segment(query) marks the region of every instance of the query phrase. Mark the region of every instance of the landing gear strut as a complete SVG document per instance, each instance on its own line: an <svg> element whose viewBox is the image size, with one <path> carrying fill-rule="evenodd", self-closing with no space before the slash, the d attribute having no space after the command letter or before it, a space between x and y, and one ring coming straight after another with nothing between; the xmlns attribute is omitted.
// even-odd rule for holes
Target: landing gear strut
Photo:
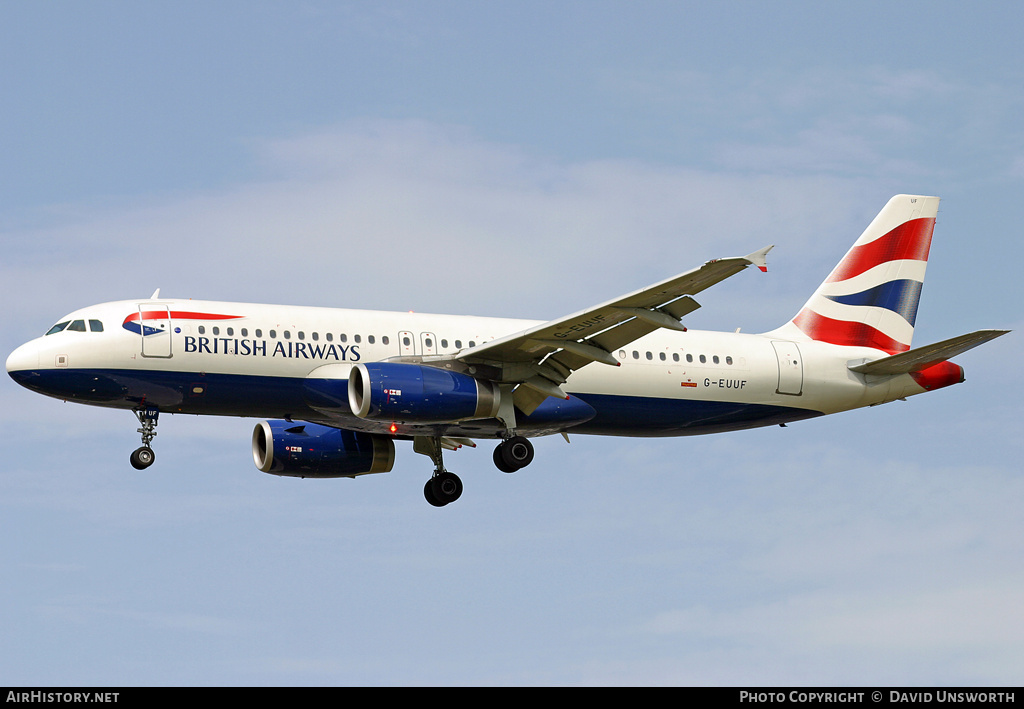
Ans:
<svg viewBox="0 0 1024 709"><path fill-rule="evenodd" d="M132 410L142 426L138 430L142 437L142 446L134 451L130 457L131 465L139 471L149 467L155 461L155 454L149 444L156 435L155 429L158 421L159 411L156 407L146 407L146 408Z"/></svg>
<svg viewBox="0 0 1024 709"><path fill-rule="evenodd" d="M496 467L503 472L508 473L515 472L531 463L534 457L534 449L532 443L526 438L522 436L512 436L496 446L493 455L493 461Z"/></svg>

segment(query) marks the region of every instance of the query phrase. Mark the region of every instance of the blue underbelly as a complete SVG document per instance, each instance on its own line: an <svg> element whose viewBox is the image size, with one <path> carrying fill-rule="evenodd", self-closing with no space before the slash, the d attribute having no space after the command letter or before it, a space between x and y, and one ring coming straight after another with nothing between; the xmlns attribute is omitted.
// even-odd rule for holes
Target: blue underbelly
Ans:
<svg viewBox="0 0 1024 709"><path fill-rule="evenodd" d="M102 406L125 408L156 405L162 412L266 418L285 418L326 422L324 412L308 407L302 378L164 371L47 369L10 373L18 383L48 396ZM624 396L588 393L574 396L597 411L591 420L580 423L579 418L560 420L556 402L538 409L532 416L517 415L517 427L529 435L553 433L563 430L596 435L654 436L685 436L780 424L818 416L821 412L790 407L734 402ZM445 434L488 438L502 431L499 421L469 421L445 427ZM382 425L355 418L350 412L340 410L328 419L331 425L370 431Z"/></svg>

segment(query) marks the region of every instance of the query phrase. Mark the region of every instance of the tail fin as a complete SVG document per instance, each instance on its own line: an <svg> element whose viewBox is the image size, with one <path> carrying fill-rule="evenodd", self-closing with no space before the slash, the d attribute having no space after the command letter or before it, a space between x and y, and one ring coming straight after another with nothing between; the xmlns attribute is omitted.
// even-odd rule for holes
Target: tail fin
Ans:
<svg viewBox="0 0 1024 709"><path fill-rule="evenodd" d="M938 197L897 195L890 200L790 323L776 332L781 335L796 328L809 339L841 345L873 347L892 354L909 350L939 202Z"/></svg>

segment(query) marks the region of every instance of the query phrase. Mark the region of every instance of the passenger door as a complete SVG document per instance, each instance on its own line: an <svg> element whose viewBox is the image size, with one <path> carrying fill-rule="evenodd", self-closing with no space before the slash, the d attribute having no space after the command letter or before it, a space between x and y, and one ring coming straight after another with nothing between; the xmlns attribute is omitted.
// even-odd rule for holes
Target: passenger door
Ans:
<svg viewBox="0 0 1024 709"><path fill-rule="evenodd" d="M171 318L168 306L164 304L144 304L139 304L139 321L141 333L141 353L143 357L168 358L172 357L171 338Z"/></svg>

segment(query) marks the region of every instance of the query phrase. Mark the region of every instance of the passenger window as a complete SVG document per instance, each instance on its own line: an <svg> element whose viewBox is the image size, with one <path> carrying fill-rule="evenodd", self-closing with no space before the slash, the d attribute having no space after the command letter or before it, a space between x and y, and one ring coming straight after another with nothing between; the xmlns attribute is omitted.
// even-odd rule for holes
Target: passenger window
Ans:
<svg viewBox="0 0 1024 709"><path fill-rule="evenodd" d="M85 332L86 328L84 320L74 320L68 327L68 331Z"/></svg>
<svg viewBox="0 0 1024 709"><path fill-rule="evenodd" d="M367 337L368 344L375 344L375 336L371 335Z"/></svg>
<svg viewBox="0 0 1024 709"><path fill-rule="evenodd" d="M700 356L699 354L699 359L700 363L706 363L706 356L702 354Z"/></svg>
<svg viewBox="0 0 1024 709"><path fill-rule="evenodd" d="M632 353L633 358L635 359L639 359L639 352L635 350Z"/></svg>
<svg viewBox="0 0 1024 709"><path fill-rule="evenodd" d="M316 331L311 334L311 338L314 342L319 340L319 335Z"/></svg>
<svg viewBox="0 0 1024 709"><path fill-rule="evenodd" d="M673 353L672 357L674 362L678 362L680 361L679 354L677 353Z"/></svg>
<svg viewBox="0 0 1024 709"><path fill-rule="evenodd" d="M103 332L104 330L102 322L98 320L94 319L89 319L90 330L93 332Z"/></svg>
<svg viewBox="0 0 1024 709"><path fill-rule="evenodd" d="M387 345L389 344L389 337L387 336L382 336L382 344Z"/></svg>
<svg viewBox="0 0 1024 709"><path fill-rule="evenodd" d="M692 363L693 362L693 358L692 354L687 354L686 356L686 360L688 363Z"/></svg>
<svg viewBox="0 0 1024 709"><path fill-rule="evenodd" d="M259 338L263 338L262 330L260 329L256 329L255 332L255 337Z"/></svg>
<svg viewBox="0 0 1024 709"><path fill-rule="evenodd" d="M726 363L727 365L731 365L733 364L733 360L731 356L727 356L726 359Z"/></svg>
<svg viewBox="0 0 1024 709"><path fill-rule="evenodd" d="M715 364L719 364L719 358L716 354L714 357L713 355L713 363Z"/></svg>
<svg viewBox="0 0 1024 709"><path fill-rule="evenodd" d="M333 334L331 333L326 333L325 337L328 342L332 342L333 340Z"/></svg>
<svg viewBox="0 0 1024 709"><path fill-rule="evenodd" d="M354 335L354 342L356 343L360 343L361 341L361 335L357 335Z"/></svg>
<svg viewBox="0 0 1024 709"><path fill-rule="evenodd" d="M447 349L448 347L448 342L446 339L442 339L440 344L442 349Z"/></svg>
<svg viewBox="0 0 1024 709"><path fill-rule="evenodd" d="M47 335L55 334L55 333L63 331L70 323L70 321L64 321L53 326L46 334Z"/></svg>
<svg viewBox="0 0 1024 709"><path fill-rule="evenodd" d="M462 348L462 344L461 340L455 340L455 346L456 348L460 349Z"/></svg>
<svg viewBox="0 0 1024 709"><path fill-rule="evenodd" d="M347 335L342 333L339 337L339 341L343 343L347 342Z"/></svg>
<svg viewBox="0 0 1024 709"><path fill-rule="evenodd" d="M662 361L666 361L666 355L664 352L660 352L662 353L659 353L659 359Z"/></svg>
<svg viewBox="0 0 1024 709"><path fill-rule="evenodd" d="M304 331L298 331L297 336L299 340L304 340L305 336Z"/></svg>

